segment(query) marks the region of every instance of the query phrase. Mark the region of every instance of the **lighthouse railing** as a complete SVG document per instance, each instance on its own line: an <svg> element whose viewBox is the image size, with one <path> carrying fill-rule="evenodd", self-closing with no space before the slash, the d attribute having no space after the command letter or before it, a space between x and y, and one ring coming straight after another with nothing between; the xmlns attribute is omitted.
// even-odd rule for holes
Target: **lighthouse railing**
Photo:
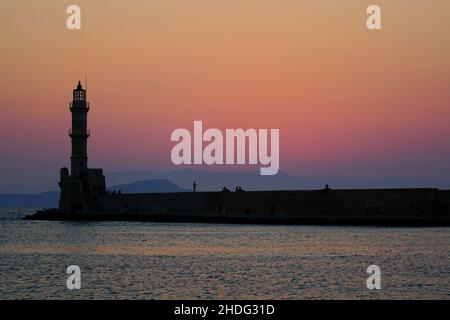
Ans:
<svg viewBox="0 0 450 320"><path fill-rule="evenodd" d="M86 129L86 131L84 132L76 130L70 129L68 131L69 136L75 135L86 136L90 136L90 129Z"/></svg>

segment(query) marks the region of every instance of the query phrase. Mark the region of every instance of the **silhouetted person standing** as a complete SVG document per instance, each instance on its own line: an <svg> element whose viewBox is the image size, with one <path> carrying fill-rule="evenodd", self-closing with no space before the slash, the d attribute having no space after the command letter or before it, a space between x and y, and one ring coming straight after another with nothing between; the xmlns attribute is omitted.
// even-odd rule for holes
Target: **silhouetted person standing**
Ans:
<svg viewBox="0 0 450 320"><path fill-rule="evenodd" d="M193 192L196 192L197 183L194 181L193 184Z"/></svg>

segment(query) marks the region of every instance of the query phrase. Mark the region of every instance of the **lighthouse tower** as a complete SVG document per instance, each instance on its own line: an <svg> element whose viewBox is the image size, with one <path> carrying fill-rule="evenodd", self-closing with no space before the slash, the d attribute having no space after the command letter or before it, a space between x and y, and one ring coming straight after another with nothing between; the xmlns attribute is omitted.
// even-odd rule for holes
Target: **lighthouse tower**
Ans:
<svg viewBox="0 0 450 320"><path fill-rule="evenodd" d="M71 139L72 148L71 161L71 174L77 176L87 169L87 140L90 133L87 127L87 116L89 109L89 104L86 99L86 90L82 88L80 80L75 90L73 90L73 100L70 104L70 109L72 116L72 129L69 130L69 135Z"/></svg>
<svg viewBox="0 0 450 320"><path fill-rule="evenodd" d="M69 174L69 168L62 168L60 171L60 180L59 185L61 190L59 206L60 211L65 213L88 212L95 209L96 201L96 197L101 194L106 194L105 178L102 169L94 169L88 168L87 141L90 135L90 131L87 127L87 117L90 106L87 100L86 90L83 88L79 80L77 87L73 91L73 98L70 104L70 109L72 117L72 124L68 134L71 139L71 169Z"/></svg>

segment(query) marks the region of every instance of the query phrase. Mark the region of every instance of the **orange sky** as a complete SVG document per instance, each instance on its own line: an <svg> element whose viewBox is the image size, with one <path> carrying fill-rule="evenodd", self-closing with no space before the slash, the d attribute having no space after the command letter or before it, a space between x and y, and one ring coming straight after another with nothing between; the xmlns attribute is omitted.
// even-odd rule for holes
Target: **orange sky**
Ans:
<svg viewBox="0 0 450 320"><path fill-rule="evenodd" d="M366 8L373 1L353 0L342 1L328 0L307 1L293 0L209 0L99 1L5 0L0 3L0 175L5 183L19 185L32 182L38 184L56 181L59 167L69 165L70 147L67 131L70 127L68 104L77 81L89 74L88 95L91 105L89 120L92 135L89 141L90 167L103 167L108 171L138 168L158 170L173 168L170 158L172 130L182 127L192 128L193 120L202 120L205 127L228 128L280 128L281 170L297 175L324 176L450 178L450 2L417 0L375 1L381 6L383 31L366 30ZM82 31L70 31L65 28L66 7L74 2L82 8Z"/></svg>

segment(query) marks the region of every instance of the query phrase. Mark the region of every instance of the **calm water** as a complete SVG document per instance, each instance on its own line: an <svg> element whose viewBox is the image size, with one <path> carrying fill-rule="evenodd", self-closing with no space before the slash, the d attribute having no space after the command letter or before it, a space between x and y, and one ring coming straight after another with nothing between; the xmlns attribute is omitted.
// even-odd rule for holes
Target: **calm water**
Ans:
<svg viewBox="0 0 450 320"><path fill-rule="evenodd" d="M128 222L48 222L19 220L23 215L35 211L30 209L0 209L0 299L193 299L378 299L450 299L450 228L394 228L283 226L144 223ZM372 264L380 265L382 275L382 289L369 291L366 286L366 268ZM82 290L69 291L66 287L66 267L77 264L81 269Z"/></svg>

